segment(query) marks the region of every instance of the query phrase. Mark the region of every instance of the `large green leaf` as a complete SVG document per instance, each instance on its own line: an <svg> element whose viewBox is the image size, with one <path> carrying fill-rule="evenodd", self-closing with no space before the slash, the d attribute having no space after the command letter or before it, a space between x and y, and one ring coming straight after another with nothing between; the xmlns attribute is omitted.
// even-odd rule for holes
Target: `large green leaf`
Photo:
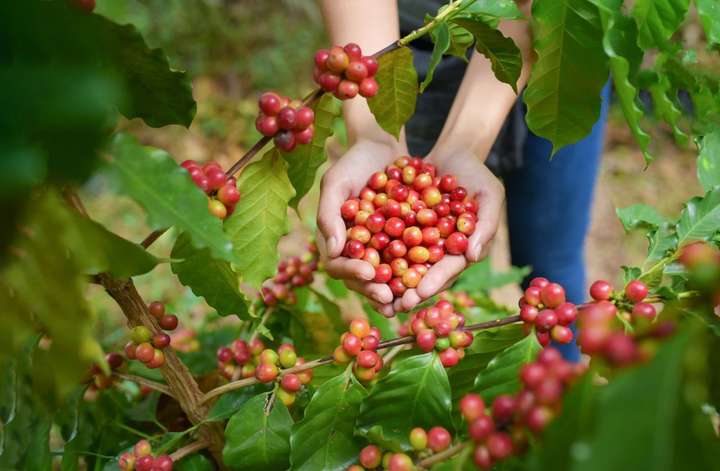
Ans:
<svg viewBox="0 0 720 471"><path fill-rule="evenodd" d="M241 407L254 397L268 392L269 385L265 384L259 384L243 388L223 394L217 400L212 406L206 418L207 421L218 421L225 420L231 417L240 410Z"/></svg>
<svg viewBox="0 0 720 471"><path fill-rule="evenodd" d="M715 187L720 185L720 130L716 129L705 135L700 142L700 151L697 161L697 170L698 178L705 191L709 191Z"/></svg>
<svg viewBox="0 0 720 471"><path fill-rule="evenodd" d="M523 18L523 16L514 0L466 0L467 6L462 6L458 16L464 17L469 16L478 17L495 28L501 19L518 19Z"/></svg>
<svg viewBox="0 0 720 471"><path fill-rule="evenodd" d="M497 396L503 394L511 394L517 392L520 384L518 374L523 365L535 359L541 348L539 343L534 335L527 335L523 340L509 347L498 354L492 359L485 369L478 374L473 389L487 401L491 401Z"/></svg>
<svg viewBox="0 0 720 471"><path fill-rule="evenodd" d="M277 244L281 236L287 233L289 229L287 214L288 203L295 193L287 175L286 164L276 149L272 149L259 160L245 168L238 179L238 187L242 196L232 216L226 221L225 230L233 242L233 250L237 259L233 266L244 281L258 288L262 282L275 273L278 260Z"/></svg>
<svg viewBox="0 0 720 471"><path fill-rule="evenodd" d="M710 240L720 229L720 187L710 191L703 197L697 197L693 198L687 202L681 214L677 227L677 234L680 247L691 241L704 240Z"/></svg>
<svg viewBox="0 0 720 471"><path fill-rule="evenodd" d="M244 319L249 319L249 302L246 296L239 289L239 280L237 274L232 270L229 262L213 258L208 249L197 249L192 245L190 237L184 232L177 238L171 254L172 261L171 268L182 284L189 287L195 295L204 297L207 303L223 316L235 314Z"/></svg>
<svg viewBox="0 0 720 471"><path fill-rule="evenodd" d="M640 228L654 229L668 220L665 217L659 214L656 209L650 206L642 204L635 204L625 208L617 208L616 213L624 228L628 232Z"/></svg>
<svg viewBox="0 0 720 471"><path fill-rule="evenodd" d="M647 150L650 137L641 127L640 122L644 114L638 102L638 91L634 82L644 53L637 44L637 27L633 20L621 13L622 0L593 0L600 10L604 33L603 42L603 47L609 58L609 65L617 97L626 120L631 131L642 151L647 165L654 159Z"/></svg>
<svg viewBox="0 0 720 471"><path fill-rule="evenodd" d="M172 70L163 51L159 49L149 49L143 38L133 25L119 25L99 15L85 15L94 28L91 42L96 44L98 56L103 66L107 67L124 80L126 89L126 101L122 102L120 110L128 118L141 118L150 126L158 127L170 124L178 124L188 127L193 120L196 110L196 104L193 98L190 80L186 73Z"/></svg>
<svg viewBox="0 0 720 471"><path fill-rule="evenodd" d="M0 332L0 357L16 355L30 341L37 343L37 333L42 332L52 340L49 348L35 350L33 364L42 373L33 378L38 395L49 402L70 392L78 383L91 362L102 361L102 350L93 335L94 318L85 300L85 270L72 247L79 247L85 242L81 239L73 238L71 248L65 243L79 234L68 229L69 211L52 192L30 198L33 209L22 223L22 230L12 244L7 262L0 271L0 304L2 308L3 328Z"/></svg>
<svg viewBox="0 0 720 471"><path fill-rule="evenodd" d="M354 424L360 408L360 404L367 395L364 387L360 385L350 371L346 372L327 381L316 391L306 409L302 420L293 426L290 442L291 446L291 470L313 470L343 471L356 461L362 444L354 437Z"/></svg>
<svg viewBox="0 0 720 471"><path fill-rule="evenodd" d="M475 39L475 49L489 60L490 60L492 69L497 79L508 84L517 92L517 84L522 68L522 58L519 50L512 39L506 37L498 30L481 21L471 19L457 18L454 22L472 33Z"/></svg>
<svg viewBox="0 0 720 471"><path fill-rule="evenodd" d="M636 0L632 10L632 14L637 24L639 33L638 40L638 44L644 49L648 49L652 47L665 47L667 42L683 21L688 9L689 4L689 0Z"/></svg>
<svg viewBox="0 0 720 471"><path fill-rule="evenodd" d="M489 290L511 284L519 284L530 271L530 267L511 267L508 271L500 273L493 271L490 258L487 258L476 264L471 265L467 270L463 271L452 289L456 291L464 291L475 292L479 290Z"/></svg>
<svg viewBox="0 0 720 471"><path fill-rule="evenodd" d="M423 81L420 86L420 92L422 93L432 81L436 67L440 62L443 56L448 50L450 48L451 42L450 30L447 23L444 22L439 24L437 28L433 29L430 34L434 44L433 49L424 80Z"/></svg>
<svg viewBox="0 0 720 471"><path fill-rule="evenodd" d="M687 146L689 141L688 135L679 127L679 122L683 114L669 94L673 91L668 77L657 74L656 79L648 88L653 100L654 109L656 116L666 122L671 128L675 141L681 146Z"/></svg>
<svg viewBox="0 0 720 471"><path fill-rule="evenodd" d="M356 425L360 433L375 443L385 443L388 447L409 449L408 433L414 427L429 428L433 426L443 426L451 430L451 392L446 372L435 352L405 358L397 362L390 373L379 381L372 389L369 396L363 401Z"/></svg>
<svg viewBox="0 0 720 471"><path fill-rule="evenodd" d="M706 37L709 45L720 45L720 6L716 0L695 0L696 5L699 17L704 27Z"/></svg>
<svg viewBox="0 0 720 471"><path fill-rule="evenodd" d="M597 7L588 0L535 0L532 5L534 45L538 58L533 68L524 97L528 110L526 118L529 127L534 133L551 141L554 153L561 147L578 141L588 134L599 117L601 101L600 94L608 76L608 68L602 45L602 30Z"/></svg>
<svg viewBox="0 0 720 471"><path fill-rule="evenodd" d="M223 232L221 221L209 213L207 206L207 197L191 180L186 170L177 165L167 153L159 149L141 146L135 138L128 135L117 135L111 147L112 159L110 165L123 191L133 198L146 209L150 223L153 228L161 228L174 226L190 235L194 246L198 248L208 248L214 256L222 260L233 261L232 243Z"/></svg>
<svg viewBox="0 0 720 471"><path fill-rule="evenodd" d="M240 410L231 417L225 429L225 446L223 450L223 460L226 465L233 469L265 471L287 469L289 464L290 445L289 441L293 421L287 409L281 401L275 398L273 392L256 396L244 404Z"/></svg>
<svg viewBox="0 0 720 471"><path fill-rule="evenodd" d="M379 86L378 94L367 100L370 109L380 127L397 138L403 126L415 112L416 101L418 89L417 74L413 64L413 58L411 50L406 47L401 47L378 58L379 68L375 77Z"/></svg>
<svg viewBox="0 0 720 471"><path fill-rule="evenodd" d="M186 457L175 463L174 462L173 470L178 471L212 471L216 469L215 465L212 460L201 454L194 454Z"/></svg>
<svg viewBox="0 0 720 471"><path fill-rule="evenodd" d="M659 471L679 469L674 466L673 452L675 448L676 423L679 405L682 400L683 377L682 373L684 353L688 340L686 336L678 336L663 346L650 364L645 367L634 369L616 378L600 393L596 407L597 421L594 436L588 444L587 452L573 466L573 470L592 471L616 469L650 469ZM627 446L628 443L644 444L641 446Z"/></svg>
<svg viewBox="0 0 720 471"><path fill-rule="evenodd" d="M282 154L288 164L288 177L295 190L295 195L290 201L290 206L296 208L302 198L311 188L315 180L316 173L319 168L326 160L325 147L326 141L333 133L333 122L339 116L341 109L340 102L327 92L320 99L314 107L315 116L313 140L308 144L299 146L292 152Z"/></svg>
<svg viewBox="0 0 720 471"><path fill-rule="evenodd" d="M453 405L463 396L472 390L477 376L499 352L521 340L525 335L521 325L510 325L504 327L477 332L473 344L466 350L466 354L459 364L448 370L448 377L452 391Z"/></svg>

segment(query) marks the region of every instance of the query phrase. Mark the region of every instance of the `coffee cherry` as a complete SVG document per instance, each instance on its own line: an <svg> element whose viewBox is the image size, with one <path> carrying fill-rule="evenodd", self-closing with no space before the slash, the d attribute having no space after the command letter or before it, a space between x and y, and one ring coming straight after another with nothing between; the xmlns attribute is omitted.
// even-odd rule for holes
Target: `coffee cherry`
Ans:
<svg viewBox="0 0 720 471"><path fill-rule="evenodd" d="M368 382L373 380L376 374L376 368L365 368L355 365L353 371L358 380L364 382Z"/></svg>
<svg viewBox="0 0 720 471"><path fill-rule="evenodd" d="M474 220L469 217L464 217L461 215L458 219L456 226L458 231L466 235L470 235L474 232L476 225ZM469 213L463 213L464 215Z"/></svg>
<svg viewBox="0 0 720 471"><path fill-rule="evenodd" d="M135 343L131 341L126 344L124 348L125 356L130 360L136 359L136 348L137 348Z"/></svg>
<svg viewBox="0 0 720 471"><path fill-rule="evenodd" d="M412 471L414 467L412 460L409 456L403 453L393 453L390 458L387 467L388 471Z"/></svg>
<svg viewBox="0 0 720 471"><path fill-rule="evenodd" d="M297 375L290 373L283 375L281 382L281 387L289 392L296 392L300 390L302 386L300 379Z"/></svg>
<svg viewBox="0 0 720 471"><path fill-rule="evenodd" d="M534 324L539 313L538 308L532 305L526 304L520 310L520 316L524 323Z"/></svg>
<svg viewBox="0 0 720 471"><path fill-rule="evenodd" d="M494 459L498 460L506 458L512 454L513 446L511 437L506 432L495 432L488 437L487 442L487 447L490 454Z"/></svg>
<svg viewBox="0 0 720 471"><path fill-rule="evenodd" d="M208 198L208 209L211 214L216 217L220 219L225 219L227 216L227 209L225 205L221 202L212 198Z"/></svg>
<svg viewBox="0 0 720 471"><path fill-rule="evenodd" d="M365 249L363 243L359 241L355 240L348 240L345 247L344 254L349 257L355 259L359 259L363 258L365 253Z"/></svg>
<svg viewBox="0 0 720 471"><path fill-rule="evenodd" d="M133 450L133 454L138 458L151 455L152 451L151 443L144 439L139 441L134 445Z"/></svg>
<svg viewBox="0 0 720 471"><path fill-rule="evenodd" d="M138 344L135 350L135 357L140 361L144 363L150 362L153 358L155 350L151 344L147 342L142 343Z"/></svg>
<svg viewBox="0 0 720 471"><path fill-rule="evenodd" d="M449 254L456 255L460 255L464 253L467 249L468 245L468 239L466 235L460 232L454 232L447 237L445 244L445 248Z"/></svg>
<svg viewBox="0 0 720 471"><path fill-rule="evenodd" d="M268 383L274 381L277 377L279 373L277 366L274 364L266 363L262 363L257 366L255 372L255 376L257 380L263 383Z"/></svg>
<svg viewBox="0 0 720 471"><path fill-rule="evenodd" d="M379 338L373 335L368 335L362 339L362 346L363 350L375 351L378 347L380 342Z"/></svg>
<svg viewBox="0 0 720 471"><path fill-rule="evenodd" d="M416 338L416 343L419 348L425 352L429 352L434 349L436 344L437 338L434 332L430 330L427 330L417 333Z"/></svg>
<svg viewBox="0 0 720 471"><path fill-rule="evenodd" d="M271 92L264 92L260 97L258 102L260 110L265 114L269 116L275 116L279 112L282 107L282 102L280 97L277 93Z"/></svg>
<svg viewBox="0 0 720 471"><path fill-rule="evenodd" d="M276 365L279 363L279 357L278 353L271 349L264 349L258 357L260 363Z"/></svg>
<svg viewBox="0 0 720 471"><path fill-rule="evenodd" d="M503 394L496 397L493 402L492 407L492 417L499 421L509 420L512 416L515 410L515 401L513 397L507 394Z"/></svg>
<svg viewBox="0 0 720 471"><path fill-rule="evenodd" d="M404 243L407 247L412 247L419 246L422 242L422 233L421 229L416 226L412 226L410 227L406 227L402 233L402 239ZM424 263L424 261L420 262L415 263Z"/></svg>
<svg viewBox="0 0 720 471"><path fill-rule="evenodd" d="M284 368L290 368L296 365L297 359L297 355L293 348L278 350L278 358L280 365Z"/></svg>
<svg viewBox="0 0 720 471"><path fill-rule="evenodd" d="M377 353L373 351L363 350L358 353L356 361L358 366L364 368L373 368L377 365L379 357Z"/></svg>
<svg viewBox="0 0 720 471"><path fill-rule="evenodd" d="M470 421L468 428L468 433L471 439L478 442L482 442L496 429L492 418L481 412L476 418Z"/></svg>
<svg viewBox="0 0 720 471"><path fill-rule="evenodd" d="M345 71L345 75L348 79L353 81L359 83L368 76L367 68L363 62L359 60L349 62L347 69Z"/></svg>
<svg viewBox="0 0 720 471"><path fill-rule="evenodd" d="M556 283L551 283L541 289L541 298L542 302L546 307L553 308L557 307L566 301L565 292L564 288L560 285Z"/></svg>
<svg viewBox="0 0 720 471"><path fill-rule="evenodd" d="M220 201L225 205L232 205L238 202L240 198L240 192L234 184L227 184L219 189L217 196Z"/></svg>
<svg viewBox="0 0 720 471"><path fill-rule="evenodd" d="M226 363L230 361L234 358L234 355L231 349L227 347L220 347L217 351L216 355L219 362L224 363Z"/></svg>
<svg viewBox="0 0 720 471"><path fill-rule="evenodd" d="M638 353L637 348L631 336L623 333L614 333L607 340L604 347L605 356L612 365L619 366L625 366L630 364L637 360Z"/></svg>
<svg viewBox="0 0 720 471"><path fill-rule="evenodd" d="M535 323L536 329L541 332L546 332L553 328L557 324L558 320L557 314L553 310L549 309L544 309L538 313Z"/></svg>
<svg viewBox="0 0 720 471"><path fill-rule="evenodd" d="M554 309L556 314L560 325L566 326L572 323L576 320L577 314L577 307L571 303L566 302Z"/></svg>
<svg viewBox="0 0 720 471"><path fill-rule="evenodd" d="M430 208L438 204L442 201L442 195L439 189L435 186L431 186L424 189L421 194L422 201Z"/></svg>
<svg viewBox="0 0 720 471"><path fill-rule="evenodd" d="M291 152L296 147L297 143L295 135L292 131L287 130L283 131L280 131L275 135L274 140L276 146L280 149L286 152Z"/></svg>
<svg viewBox="0 0 720 471"><path fill-rule="evenodd" d="M363 56L361 60L366 67L368 72L368 74L370 77L374 76L377 71L378 67L378 63L376 59L374 57L370 56Z"/></svg>
<svg viewBox="0 0 720 471"><path fill-rule="evenodd" d="M634 316L640 318L644 318L652 320L656 317L657 313L655 308L652 304L642 302L635 304L632 312Z"/></svg>
<svg viewBox="0 0 720 471"><path fill-rule="evenodd" d="M384 232L391 237L400 237L405 229L405 224L400 218L396 217L390 217L386 222L384 228Z"/></svg>
<svg viewBox="0 0 720 471"><path fill-rule="evenodd" d="M557 342L562 344L566 344L571 342L573 338L573 333L568 327L560 325L555 325L551 330L551 336L553 340Z"/></svg>
<svg viewBox="0 0 720 471"><path fill-rule="evenodd" d="M152 332L146 327L141 325L135 327L131 330L130 337L133 342L137 344L142 344L140 343L148 342L152 337Z"/></svg>
<svg viewBox="0 0 720 471"><path fill-rule="evenodd" d="M153 355L152 359L146 363L147 368L155 369L161 367L165 362L165 356L163 351L159 349L154 349Z"/></svg>
<svg viewBox="0 0 720 471"><path fill-rule="evenodd" d="M439 357L442 364L445 368L449 368L456 365L460 360L460 356L457 350L453 348L449 347L439 353ZM448 340L446 339L440 339L443 340Z"/></svg>
<svg viewBox="0 0 720 471"><path fill-rule="evenodd" d="M351 199L344 202L341 207L341 215L346 221L350 221L354 220L359 209L359 201L357 200Z"/></svg>
<svg viewBox="0 0 720 471"><path fill-rule="evenodd" d="M295 111L295 129L301 131L306 129L313 124L315 116L314 117L314 112L311 108L306 106L302 106ZM279 115L279 119L282 117L282 111Z"/></svg>
<svg viewBox="0 0 720 471"><path fill-rule="evenodd" d="M319 75L317 82L325 92L333 92L337 89L339 84L342 80L340 75L329 72L324 72Z"/></svg>
<svg viewBox="0 0 720 471"><path fill-rule="evenodd" d="M362 343L360 338L351 333L343 334L342 344L343 348L348 355L352 356L356 356L361 351L362 347Z"/></svg>
<svg viewBox="0 0 720 471"><path fill-rule="evenodd" d="M395 297L401 297L407 289L403 283L401 278L392 278L388 283L389 288L390 287L391 291Z"/></svg>
<svg viewBox="0 0 720 471"><path fill-rule="evenodd" d="M329 53L325 63L326 66L329 71L340 74L340 73L344 72L348 65L349 65L350 59L347 53L342 48L338 46L333 46L329 51Z"/></svg>
<svg viewBox="0 0 720 471"><path fill-rule="evenodd" d="M473 455L473 460L477 467L483 470L488 470L492 468L493 462L492 458L486 446L480 445L475 448Z"/></svg>
<svg viewBox="0 0 720 471"><path fill-rule="evenodd" d="M521 368L520 377L525 386L529 388L533 389L539 385L542 380L546 377L547 373L546 368L542 365L538 363L527 363Z"/></svg>
<svg viewBox="0 0 720 471"><path fill-rule="evenodd" d="M148 306L148 310L150 314L156 318L158 318L162 317L165 313L165 307L163 303L159 301L152 301Z"/></svg>
<svg viewBox="0 0 720 471"><path fill-rule="evenodd" d="M446 175L440 178L439 189L443 192L447 193L451 192L456 189L458 184L455 176L450 175Z"/></svg>
<svg viewBox="0 0 720 471"><path fill-rule="evenodd" d="M386 250L390 255L392 257L397 258L404 257L407 253L407 248L405 244L400 240L392 240L388 246ZM407 269L407 261L405 267Z"/></svg>
<svg viewBox="0 0 720 471"><path fill-rule="evenodd" d="M589 291L592 298L597 301L608 300L610 299L613 290L612 286L608 281L602 280L596 280L591 286Z"/></svg>
<svg viewBox="0 0 720 471"><path fill-rule="evenodd" d="M647 297L648 291L648 287L642 282L638 280L632 280L625 288L625 295L629 301L634 303L638 303L642 301Z"/></svg>
<svg viewBox="0 0 720 471"><path fill-rule="evenodd" d="M337 87L335 91L335 95L338 99L342 100L354 98L359 92L359 87L356 83L349 80L341 80Z"/></svg>
<svg viewBox="0 0 720 471"><path fill-rule="evenodd" d="M439 452L443 451L448 448L451 442L452 438L449 432L445 428L437 426L430 429L427 433L427 444L430 449L434 452Z"/></svg>
<svg viewBox="0 0 720 471"><path fill-rule="evenodd" d="M171 315L166 314L160 318L158 322L161 328L165 330L173 330L177 328L178 324L178 319L176 315Z"/></svg>
<svg viewBox="0 0 720 471"><path fill-rule="evenodd" d="M392 270L389 264L379 264L375 269L375 277L373 281L380 283L385 283L389 282L392 278Z"/></svg>
<svg viewBox="0 0 720 471"><path fill-rule="evenodd" d="M296 393L288 391L282 388L281 388L276 391L277 398L287 407L290 407L295 402L296 398Z"/></svg>
<svg viewBox="0 0 720 471"><path fill-rule="evenodd" d="M286 130L290 130L294 129L297 125L298 121L297 114L296 110L288 106L286 106L279 111L277 115L277 122L280 129Z"/></svg>
<svg viewBox="0 0 720 471"><path fill-rule="evenodd" d="M135 467L136 471L152 471L154 463L154 457L147 455L149 456L142 456L137 459Z"/></svg>
<svg viewBox="0 0 720 471"><path fill-rule="evenodd" d="M152 344L157 348L164 348L170 345L171 340L170 336L164 333L158 333L153 336L152 340Z"/></svg>
<svg viewBox="0 0 720 471"><path fill-rule="evenodd" d="M173 462L172 458L168 455L159 455L154 460L153 467L153 471L172 471L173 467Z"/></svg>
<svg viewBox="0 0 720 471"><path fill-rule="evenodd" d="M367 469L371 469L380 466L382 458L382 453L379 447L375 445L368 445L361 450L359 456L359 460L361 465Z"/></svg>
<svg viewBox="0 0 720 471"><path fill-rule="evenodd" d="M135 466L136 458L133 454L129 452L124 452L126 453L121 454L118 461L118 466L121 470L126 471L134 470Z"/></svg>
<svg viewBox="0 0 720 471"><path fill-rule="evenodd" d="M444 256L445 252L443 246L436 244L428 247L429 256L428 261L430 263L435 263L439 261Z"/></svg>
<svg viewBox="0 0 720 471"><path fill-rule="evenodd" d="M542 431L552 419L553 415L549 408L542 406L536 406L529 411L525 418L525 422L529 429L536 433Z"/></svg>

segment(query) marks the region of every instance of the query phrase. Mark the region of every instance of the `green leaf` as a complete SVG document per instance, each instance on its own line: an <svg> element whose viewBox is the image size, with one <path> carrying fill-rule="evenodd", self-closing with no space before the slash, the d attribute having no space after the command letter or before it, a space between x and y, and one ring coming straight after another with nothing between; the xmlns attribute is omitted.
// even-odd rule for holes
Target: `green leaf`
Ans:
<svg viewBox="0 0 720 471"><path fill-rule="evenodd" d="M409 449L408 433L414 427L430 428L437 425L451 429L451 394L447 374L438 357L434 352L410 357L397 362L389 374L380 380L372 389L369 396L363 401L356 426L360 433L374 443L384 444L388 447Z"/></svg>
<svg viewBox="0 0 720 471"><path fill-rule="evenodd" d="M674 433L679 405L682 399L683 381L682 373L684 353L689 338L680 334L663 345L651 363L644 367L636 368L616 378L600 392L596 409L597 422L594 435L582 460L576 460L573 470L596 471L614 469L650 469L659 471L677 469L673 465L673 454L675 442ZM642 442L643 446L626 447L622 444Z"/></svg>
<svg viewBox="0 0 720 471"><path fill-rule="evenodd" d="M564 146L578 141L590 133L592 127L599 118L601 102L600 93L608 78L608 67L602 46L602 30L597 7L588 0L537 0L532 4L534 45L538 58L534 66L523 98L528 108L526 120L529 127L535 134L550 140L553 146L552 153Z"/></svg>
<svg viewBox="0 0 720 471"><path fill-rule="evenodd" d="M524 339L502 351L491 360L486 369L480 372L475 381L474 390L478 393L487 401L492 401L497 395L515 393L519 388L520 384L518 375L521 367L528 362L533 361L542 348L534 335L527 335Z"/></svg>
<svg viewBox="0 0 720 471"><path fill-rule="evenodd" d="M474 41L474 37L470 32L459 26L451 22L449 25L450 41L450 45L446 53L448 55L457 57L468 63L467 53L467 49L473 45Z"/></svg>
<svg viewBox="0 0 720 471"><path fill-rule="evenodd" d="M474 342L466 351L465 357L454 367L448 370L448 377L452 392L452 400L455 405L460 398L472 390L477 376L499 352L521 340L525 335L521 325L510 325L499 328L484 330L476 333Z"/></svg>
<svg viewBox="0 0 720 471"><path fill-rule="evenodd" d="M519 19L524 17L513 0L475 0L468 6L462 9L458 16L463 17L470 15L481 19L495 28L501 19Z"/></svg>
<svg viewBox="0 0 720 471"><path fill-rule="evenodd" d="M412 53L408 47L401 47L378 58L379 68L375 77L379 86L378 94L367 100L370 109L380 127L398 139L401 128L410 118L414 114L418 89L417 78L417 73L414 67Z"/></svg>
<svg viewBox="0 0 720 471"><path fill-rule="evenodd" d="M230 419L225 430L225 436L226 442L223 451L223 460L226 465L234 469L266 471L287 469L289 462L290 445L289 441L293 421L286 407L281 401L276 399L272 392L256 396L244 404L240 410Z"/></svg>
<svg viewBox="0 0 720 471"><path fill-rule="evenodd" d="M695 197L688 201L681 213L677 227L678 245L683 246L689 242L701 240L710 240L720 228L720 187L706 193L705 197Z"/></svg>
<svg viewBox="0 0 720 471"><path fill-rule="evenodd" d="M191 83L186 73L172 70L169 66L167 58L161 49L149 49L143 38L133 25L119 25L99 15L88 15L88 21L94 22L95 34L91 36L96 46L103 65L125 81L126 93L126 101L121 103L120 110L128 119L140 117L150 126L159 127L171 124L179 124L188 128L193 119L196 111L196 104L193 98Z"/></svg>
<svg viewBox="0 0 720 471"><path fill-rule="evenodd" d="M434 44L432 54L428 66L425 78L420 86L420 92L422 93L432 81L435 69L440 62L443 55L447 52L450 47L450 30L447 23L444 22L439 24L437 28L431 30L431 37Z"/></svg>
<svg viewBox="0 0 720 471"><path fill-rule="evenodd" d="M367 394L363 386L359 384L351 372L347 369L346 372L327 381L316 391L305 410L304 418L293 426L290 442L291 446L291 470L315 470L342 471L355 462L362 444L354 438L354 425L361 403Z"/></svg>
<svg viewBox="0 0 720 471"><path fill-rule="evenodd" d="M201 454L192 454L173 464L173 470L178 471L214 471L216 468L213 461Z"/></svg>
<svg viewBox="0 0 720 471"><path fill-rule="evenodd" d="M700 142L700 151L697 161L697 168L698 178L704 190L709 191L715 187L720 185L720 130L715 129L704 136Z"/></svg>
<svg viewBox="0 0 720 471"><path fill-rule="evenodd" d="M671 261L669 257L678 247L678 240L673 225L665 223L654 230L648 233L647 237L649 241L648 254L643 265L643 271L639 279L645 282L651 290L655 288L661 283L664 270L666 265Z"/></svg>
<svg viewBox="0 0 720 471"><path fill-rule="evenodd" d="M313 139L309 144L297 146L293 152L282 154L288 165L287 174L296 194L290 201L289 205L296 209L300 201L313 186L317 170L326 160L325 147L326 141L333 133L333 122L340 115L341 107L339 101L331 94L325 93L313 108L315 113L314 130Z"/></svg>
<svg viewBox="0 0 720 471"><path fill-rule="evenodd" d="M650 206L642 204L636 204L625 208L617 208L616 213L622 224L626 232L640 228L653 229L666 222L666 218L658 213L656 209Z"/></svg>
<svg viewBox="0 0 720 471"><path fill-rule="evenodd" d="M593 0L600 10L604 33L603 42L603 48L609 59L609 65L616 94L627 123L642 152L647 166L654 158L647 151L650 137L641 127L640 122L644 114L638 100L638 91L636 87L635 80L644 53L637 45L637 26L631 18L622 15L620 8L623 0Z"/></svg>
<svg viewBox="0 0 720 471"><path fill-rule="evenodd" d="M281 236L288 232L287 206L289 201L295 194L287 175L286 164L276 149L272 149L258 161L246 167L238 178L238 186L242 197L235 210L225 224L225 230L232 240L236 261L234 267L244 281L256 288L265 280L275 273L278 260L277 244Z"/></svg>
<svg viewBox="0 0 720 471"><path fill-rule="evenodd" d="M505 286L509 284L519 284L530 272L530 267L512 267L506 272L500 273L493 271L490 258L486 258L482 261L472 265L462 273L457 281L452 288L455 291L464 291L475 292L479 290L489 290Z"/></svg>
<svg viewBox="0 0 720 471"><path fill-rule="evenodd" d="M171 253L172 262L170 266L182 284L189 287L195 295L204 297L209 306L217 310L218 314L224 316L235 314L242 319L250 319L248 298L239 289L239 280L237 274L231 269L231 265L227 261L214 259L207 248L200 250L193 247L190 237L184 232L177 239Z"/></svg>
<svg viewBox="0 0 720 471"><path fill-rule="evenodd" d="M637 24L639 33L638 39L638 43L640 47L646 50L653 47L658 47L663 48L674 33L682 23L689 7L689 0L636 0L631 13Z"/></svg>
<svg viewBox="0 0 720 471"><path fill-rule="evenodd" d="M720 7L716 0L695 0L696 5L699 17L703 25L708 43L709 46L720 45Z"/></svg>
<svg viewBox="0 0 720 471"><path fill-rule="evenodd" d="M194 246L198 248L208 248L214 256L222 260L233 261L232 244L222 230L222 224L220 220L209 213L207 207L207 197L191 180L186 170L177 165L167 153L159 149L142 146L130 135L117 135L111 146L112 159L111 168L123 191L133 198L146 209L151 226L156 229L174 226L188 233Z"/></svg>
<svg viewBox="0 0 720 471"><path fill-rule="evenodd" d="M522 68L522 58L519 50L512 39L504 36L500 31L489 26L483 22L470 19L458 18L452 21L472 33L475 39L475 49L491 61L492 69L497 79L510 85L517 94L517 84Z"/></svg>
<svg viewBox="0 0 720 471"><path fill-rule="evenodd" d="M223 394L212 406L206 418L207 421L221 421L229 418L239 411L241 407L254 397L268 392L269 386L265 384L257 384L252 386L243 388Z"/></svg>
<svg viewBox="0 0 720 471"><path fill-rule="evenodd" d="M688 145L689 139L688 135L680 129L679 122L682 117L682 112L668 95L671 90L669 79L665 76L658 75L656 81L650 85L649 90L653 100L654 110L658 118L664 120L671 128L675 140L677 144L684 147Z"/></svg>

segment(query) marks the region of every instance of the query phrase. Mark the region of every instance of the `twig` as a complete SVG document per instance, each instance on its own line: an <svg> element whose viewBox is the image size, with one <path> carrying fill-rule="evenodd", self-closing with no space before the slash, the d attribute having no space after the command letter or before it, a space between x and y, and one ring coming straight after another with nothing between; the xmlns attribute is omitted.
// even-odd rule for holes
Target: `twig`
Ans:
<svg viewBox="0 0 720 471"><path fill-rule="evenodd" d="M398 346L391 348L391 350L384 355L382 359L383 361L383 366L386 367L391 364L393 360L399 353L408 347L405 345L398 345Z"/></svg>
<svg viewBox="0 0 720 471"><path fill-rule="evenodd" d="M434 465L438 463L442 462L452 457L460 452L467 446L467 442L461 442L447 449L442 452L435 454L417 463L419 468L429 469Z"/></svg>
<svg viewBox="0 0 720 471"><path fill-rule="evenodd" d="M258 337L260 328L266 323L269 317L272 313L273 312L273 308L272 307L268 307L265 312L260 321L258 325L254 330L250 338L248 343L251 344Z"/></svg>
<svg viewBox="0 0 720 471"><path fill-rule="evenodd" d="M176 462L189 455L208 447L208 442L204 440L199 440L183 447L178 449L169 456L174 462Z"/></svg>
<svg viewBox="0 0 720 471"><path fill-rule="evenodd" d="M260 383L255 377L251 377L227 383L211 390L204 395L201 402L206 403L210 400L218 396L234 390ZM515 323L520 321L520 315L514 315L508 317L491 321L465 326L462 330L471 331L489 329ZM290 373L296 373L335 362L333 356L328 356L286 369L281 370L279 376ZM415 336L406 336L382 342L378 346L378 350L409 344L415 341Z"/></svg>
<svg viewBox="0 0 720 471"><path fill-rule="evenodd" d="M150 380L140 376L135 375L116 372L113 372L113 375L126 380L132 381L160 392L164 394L174 398L173 393L167 385Z"/></svg>

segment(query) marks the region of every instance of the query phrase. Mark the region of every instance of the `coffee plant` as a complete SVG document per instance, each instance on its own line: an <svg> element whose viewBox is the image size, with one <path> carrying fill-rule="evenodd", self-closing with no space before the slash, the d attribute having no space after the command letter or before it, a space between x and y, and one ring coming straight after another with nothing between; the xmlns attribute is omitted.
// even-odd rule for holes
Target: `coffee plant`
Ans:
<svg viewBox="0 0 720 471"><path fill-rule="evenodd" d="M0 6L2 120L0 278L3 329L0 338L0 469L245 470L463 470L467 469L720 470L720 167L720 82L703 61L720 51L720 7L711 0L533 0L531 17L525 19L514 1L456 0L429 14L423 26L379 51L363 51L355 44L327 47L306 60L318 88L299 100L270 90L260 96L256 126L263 137L232 166L176 160L162 149L145 146L118 126L118 114L151 126L190 125L197 110L187 74L171 69L163 52L149 47L133 25L120 25L94 12L95 0L28 0ZM653 159L640 91L647 91L656 118L669 126L679 146L697 146L697 175L705 193L689 200L678 215L663 215L650 206L636 205L616 210L626 231L642 231L648 238L647 258L640 266L622 266L622 285L594 281L583 305L567 303L562 285L534 278L515 307L497 306L487 295L492 288L522 281L525 269L493 274L486 260L467 269L450 289L397 319L386 319L368 306L346 324L337 302L352 295L326 275L312 242L303 255L280 259L277 242L289 232L288 211L307 195L326 159L325 145L340 114L340 100L366 100L379 125L396 139L443 55L465 56L471 46L490 61L497 78L515 90L523 62L518 47L496 28L506 19L531 22L536 60L523 95L529 128L558 149L585 137L599 117L601 88L611 76L619 106L649 166ZM464 254L479 202L462 185L469 175L441 175L421 158L398 155L395 164L367 175L368 185L341 208L350 236L344 254L372 264L377 282L388 283L396 296L418 283L430 265L448 254ZM136 244L96 223L82 202L107 187L141 205L154 232ZM164 276L156 269L162 264L214 312L197 332L184 325L187 314L177 299L144 299L132 278ZM126 321L123 332L98 338L87 294L89 285L102 287ZM706 52L686 48L676 34L691 10L696 11L708 42ZM423 36L434 43L429 77L420 87L408 44ZM550 344L577 341L590 363L568 364ZM155 254L147 250L161 237L174 243L170 253ZM690 109L682 109L680 97L689 97Z"/></svg>

